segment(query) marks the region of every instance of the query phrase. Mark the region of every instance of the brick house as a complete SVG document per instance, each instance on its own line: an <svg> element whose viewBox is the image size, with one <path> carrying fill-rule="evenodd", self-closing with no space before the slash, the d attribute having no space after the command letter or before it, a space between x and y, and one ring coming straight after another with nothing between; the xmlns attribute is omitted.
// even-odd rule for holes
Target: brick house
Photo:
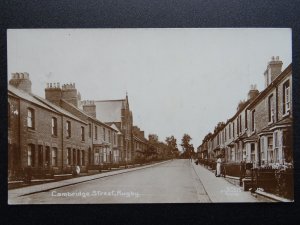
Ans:
<svg viewBox="0 0 300 225"><path fill-rule="evenodd" d="M32 93L31 90L31 83L28 73L13 73L8 86L8 163L9 178L13 176L19 171L29 166L38 171L46 168L51 169L56 173L70 172L74 165L79 165L82 171L86 171L88 165L96 165L106 163L118 163L120 151L118 147L117 137L120 133L116 126L106 124L96 119L95 114L95 108L93 115L91 109L91 105L87 104L83 106L83 110L78 108L81 98L75 87L75 84L66 84L61 87L59 83L49 83L45 90L45 99Z"/></svg>
<svg viewBox="0 0 300 225"><path fill-rule="evenodd" d="M135 126L133 126L133 150L134 148L133 154L134 152L133 156L134 160L140 159L144 157L144 153L145 153L148 147L148 141L145 137L144 131L141 131L139 127Z"/></svg>
<svg viewBox="0 0 300 225"><path fill-rule="evenodd" d="M117 130L106 124L96 119L96 107L93 101L81 101L81 97L76 88L74 84L64 84L60 89L60 85L50 84L50 82L45 90L45 95L47 99L65 110L79 118L86 123L86 127L81 127L80 137L77 137L81 142L86 144L86 157L83 157L86 165L87 162L90 165L99 165L107 163L116 163L119 161L118 154L119 156L118 148L116 148L117 144L116 139ZM82 110L78 107L81 105L82 106ZM67 147L69 152L71 147ZM71 142L76 140L69 140Z"/></svg>
<svg viewBox="0 0 300 225"><path fill-rule="evenodd" d="M264 73L265 81L265 89L259 93L259 92L253 84L248 94L248 99L239 103L237 110L234 116L227 120L226 125L218 124L209 139L204 139L202 143L207 143L208 158L213 159L224 150L224 161L231 163L237 163L244 159L247 162L252 162L254 166L272 165L276 163L281 164L293 162L292 155L292 126L293 122L292 111L292 71L291 64L283 71L281 71L282 63L278 57L272 57ZM202 144L201 149L206 145Z"/></svg>
<svg viewBox="0 0 300 225"><path fill-rule="evenodd" d="M8 86L8 118L9 123L8 130L9 175L13 175L14 171L23 169L29 166L35 169L48 168L52 168L55 173L60 173L67 167L65 150L66 143L70 142L75 157L72 158L73 162L80 165L84 165L84 161L79 157L85 149L84 143L78 142L79 138L80 128L87 125L84 121L50 102L31 93L31 82L27 73L13 73ZM65 127L67 123L72 125L72 129ZM66 137L68 132L72 136Z"/></svg>
<svg viewBox="0 0 300 225"><path fill-rule="evenodd" d="M292 103L292 69L291 64L283 71L281 72L282 63L278 57L274 58L269 63L267 69L264 74L265 76L265 88L249 106L248 108L250 116L249 121L251 125L251 130L250 128L248 134L252 139L252 143L257 147L257 151L255 151L255 157L257 160L257 165L260 166L271 165L277 163L282 164L293 161L292 156L292 126L293 122Z"/></svg>

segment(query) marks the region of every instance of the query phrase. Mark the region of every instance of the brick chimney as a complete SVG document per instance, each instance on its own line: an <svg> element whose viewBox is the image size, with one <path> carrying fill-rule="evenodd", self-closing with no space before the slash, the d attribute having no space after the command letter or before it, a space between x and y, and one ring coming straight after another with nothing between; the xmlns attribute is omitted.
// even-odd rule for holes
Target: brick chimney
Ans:
<svg viewBox="0 0 300 225"><path fill-rule="evenodd" d="M60 83L47 83L47 87L45 89L45 99L46 99L51 102L57 105L61 104L60 103L61 97L61 92Z"/></svg>
<svg viewBox="0 0 300 225"><path fill-rule="evenodd" d="M64 84L62 87L62 99L73 105L78 108L78 103L80 95L78 95L77 90L75 86L75 83L72 83L68 84Z"/></svg>
<svg viewBox="0 0 300 225"><path fill-rule="evenodd" d="M94 102L95 101L84 100L86 101L82 101L82 103L83 111L87 113L89 115L95 118L96 118L96 106Z"/></svg>
<svg viewBox="0 0 300 225"><path fill-rule="evenodd" d="M257 95L258 97L259 91L257 89L256 85L252 85L251 84L250 89L248 93L248 100L253 100Z"/></svg>
<svg viewBox="0 0 300 225"><path fill-rule="evenodd" d="M74 83L66 84L62 85L62 87L60 87L60 83L47 83L47 87L45 89L45 98L55 104L58 105L60 104L60 100L62 99L75 106L76 107L78 107L78 103L80 96L81 95L77 93L77 90Z"/></svg>
<svg viewBox="0 0 300 225"><path fill-rule="evenodd" d="M272 56L271 60L268 64L266 71L264 72L265 80L265 88L271 84L282 71L282 67L283 63L282 62L279 58L279 56Z"/></svg>
<svg viewBox="0 0 300 225"><path fill-rule="evenodd" d="M12 77L10 81L9 80L9 84L13 86L26 92L31 93L31 88L32 84L30 80L29 75L29 74L25 72L23 73L12 73Z"/></svg>

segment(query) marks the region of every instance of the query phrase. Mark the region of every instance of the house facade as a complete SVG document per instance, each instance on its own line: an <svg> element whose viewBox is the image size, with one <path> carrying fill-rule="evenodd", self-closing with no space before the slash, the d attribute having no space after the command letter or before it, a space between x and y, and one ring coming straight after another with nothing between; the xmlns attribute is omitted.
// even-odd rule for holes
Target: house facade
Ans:
<svg viewBox="0 0 300 225"><path fill-rule="evenodd" d="M282 61L279 60L279 57L272 57L271 61L268 63L266 71L264 72L265 88L260 92L257 90L255 85L252 85L246 101L242 101L238 104L237 111L232 117L228 119L226 123L219 123L212 134L209 138L205 137L202 143L199 147L204 156L207 148L207 157L215 160L217 156L222 157L225 162L232 163L240 163L242 160L253 164L254 167L267 166L272 166L276 164L282 164L293 163L292 133L293 118L292 107L292 71L291 64L282 72Z"/></svg>
<svg viewBox="0 0 300 225"><path fill-rule="evenodd" d="M48 169L52 169L54 173L70 172L74 165L80 166L81 171L86 171L89 165L97 165L107 163L117 163L120 161L118 143L117 139L119 134L116 127L106 124L98 120L86 109L86 111L79 109L80 95L77 91L74 84L66 84L61 87L59 83L49 83L45 89L45 98L36 95L31 92L31 83L28 73L13 73L8 86L8 157L8 165L9 176L13 176L19 171L27 167L31 167L35 170Z"/></svg>

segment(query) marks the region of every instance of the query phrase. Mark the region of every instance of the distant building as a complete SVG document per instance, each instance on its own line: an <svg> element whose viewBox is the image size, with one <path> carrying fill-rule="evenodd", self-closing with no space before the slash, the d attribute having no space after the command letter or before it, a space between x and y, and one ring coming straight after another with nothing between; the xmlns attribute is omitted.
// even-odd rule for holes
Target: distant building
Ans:
<svg viewBox="0 0 300 225"><path fill-rule="evenodd" d="M127 94L125 99L115 100L95 100L94 103L96 107L96 118L101 121L109 125L113 125L117 128L119 133L118 138L118 145L120 149L120 157L121 161L125 161L128 162L133 160L134 151L133 144L133 117L129 105L128 97Z"/></svg>
<svg viewBox="0 0 300 225"><path fill-rule="evenodd" d="M135 126L133 126L133 149L134 147L133 155L133 159L137 160L145 158L147 149L148 147L148 141L145 137L144 131L141 131L139 127Z"/></svg>

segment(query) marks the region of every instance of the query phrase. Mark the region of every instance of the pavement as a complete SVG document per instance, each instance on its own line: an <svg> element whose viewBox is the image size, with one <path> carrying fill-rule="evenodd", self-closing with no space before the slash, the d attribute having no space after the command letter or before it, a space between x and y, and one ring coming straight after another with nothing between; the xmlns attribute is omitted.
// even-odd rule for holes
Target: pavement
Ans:
<svg viewBox="0 0 300 225"><path fill-rule="evenodd" d="M271 202L264 198L258 198L254 196L249 192L243 191L242 187L239 187L230 183L222 177L216 177L214 173L209 170L201 165L197 165L193 162L191 162L193 168L204 186L207 193L212 202L216 203L220 202L225 203L251 202Z"/></svg>
<svg viewBox="0 0 300 225"><path fill-rule="evenodd" d="M100 204L145 203L199 203L222 202L266 202L253 196L248 192L244 192L241 188L231 184L223 178L219 177L215 177L213 173L205 168L194 163L186 159L176 159L140 167L127 169L71 179L50 183L15 189L8 191L8 204Z"/></svg>

